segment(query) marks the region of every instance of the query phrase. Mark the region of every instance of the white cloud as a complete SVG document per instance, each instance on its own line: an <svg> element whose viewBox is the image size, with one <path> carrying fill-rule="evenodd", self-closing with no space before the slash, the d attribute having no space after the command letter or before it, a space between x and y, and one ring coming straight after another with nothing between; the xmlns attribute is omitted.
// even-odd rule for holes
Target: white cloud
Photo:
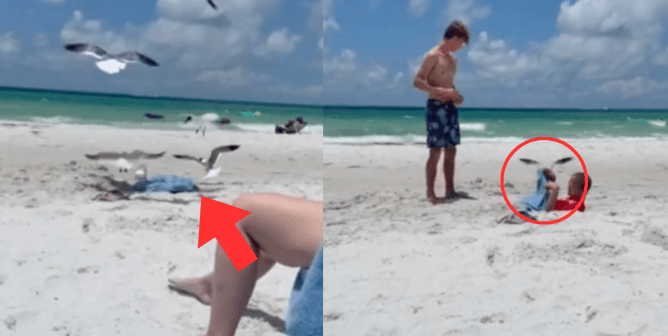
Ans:
<svg viewBox="0 0 668 336"><path fill-rule="evenodd" d="M269 76L264 74L257 74L240 67L236 67L226 71L222 70L206 71L197 76L196 81L207 83L212 83L223 89L247 87L253 84L264 82L269 80Z"/></svg>
<svg viewBox="0 0 668 336"><path fill-rule="evenodd" d="M82 11L75 10L71 18L64 26L60 33L61 40L66 43L85 43L96 44L110 52L119 52L136 48L136 42L130 44L122 34L115 33L111 31L105 31L102 27L102 23L98 20L84 20Z"/></svg>
<svg viewBox="0 0 668 336"><path fill-rule="evenodd" d="M38 33L37 35L36 33L34 44L38 47L44 47L48 45L49 41L49 40L46 34L44 33Z"/></svg>
<svg viewBox="0 0 668 336"><path fill-rule="evenodd" d="M323 65L323 81L326 90L332 92L343 92L360 90L364 90L368 92L378 91L384 88L389 89L396 89L400 87L402 83L400 82L404 75L401 73L396 73L391 81L387 81L389 70L385 67L379 64L363 65L358 65L355 52L349 49L344 49L339 55L325 61Z"/></svg>
<svg viewBox="0 0 668 336"><path fill-rule="evenodd" d="M160 16L157 20L149 24L144 35L144 41L150 48L162 53L176 55L176 65L186 68L226 67L240 64L255 45L262 42L258 39L263 20L263 15L273 9L280 2L276 0L254 0L218 2L218 10L214 11L203 1L159 0L157 5Z"/></svg>
<svg viewBox="0 0 668 336"><path fill-rule="evenodd" d="M530 55L526 53L520 53L517 49L511 48L504 40L491 40L486 32L482 32L471 47L467 55L468 61L475 65L477 74L486 80L490 80L508 86L517 86L520 79L537 71L542 69L540 55Z"/></svg>
<svg viewBox="0 0 668 336"><path fill-rule="evenodd" d="M269 36L264 44L263 44L255 48L255 54L259 56L267 56L272 53L287 54L293 51L302 39L302 37L296 34L290 34L287 28L282 28L282 29L273 31Z"/></svg>
<svg viewBox="0 0 668 336"><path fill-rule="evenodd" d="M412 59L408 60L408 70L411 77L411 82L415 76L416 76L423 61L425 56L423 55Z"/></svg>
<svg viewBox="0 0 668 336"><path fill-rule="evenodd" d="M611 95L616 95L620 94L625 98L636 98L653 92L659 90L664 90L668 89L668 83L660 83L641 76L638 76L629 80L616 80L606 81L595 90L596 92Z"/></svg>
<svg viewBox="0 0 668 336"><path fill-rule="evenodd" d="M491 6L479 6L477 0L451 0L445 10L446 26L454 20L462 21L466 26L470 25L475 21L482 20L492 15Z"/></svg>
<svg viewBox="0 0 668 336"><path fill-rule="evenodd" d="M430 5L431 0L409 0L408 3L408 13L415 17L419 17L421 16L426 12Z"/></svg>
<svg viewBox="0 0 668 336"><path fill-rule="evenodd" d="M334 17L333 12L336 1L341 1L339 0L323 0L323 20L322 22L323 26L323 30L325 34L329 31L336 31L340 30L340 26Z"/></svg>
<svg viewBox="0 0 668 336"><path fill-rule="evenodd" d="M21 45L21 41L14 37L14 32L9 32L0 35L0 54L4 54L6 55L18 53L20 49Z"/></svg>

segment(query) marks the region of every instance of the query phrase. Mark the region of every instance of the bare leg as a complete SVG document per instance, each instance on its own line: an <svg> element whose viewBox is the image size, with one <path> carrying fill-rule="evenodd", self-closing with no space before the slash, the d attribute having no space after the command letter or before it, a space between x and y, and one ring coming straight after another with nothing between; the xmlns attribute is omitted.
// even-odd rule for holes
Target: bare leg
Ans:
<svg viewBox="0 0 668 336"><path fill-rule="evenodd" d="M450 146L445 149L446 155L445 153L444 168L444 173L446 185L446 198L450 198L452 196L456 196L454 189L454 176L455 166L456 146Z"/></svg>
<svg viewBox="0 0 668 336"><path fill-rule="evenodd" d="M441 148L431 148L426 166L426 172L427 194L427 198L430 203L434 205L438 203L438 200L435 194L434 187L437 171L438 162L440 158L441 154Z"/></svg>
<svg viewBox="0 0 668 336"><path fill-rule="evenodd" d="M252 194L239 197L232 205L236 206L252 213L237 224L237 227L256 254L261 250L266 253L268 258L286 266L299 267L309 266L321 243L323 235L323 203L274 194ZM255 262L240 271L236 269L222 249L218 245L212 282L211 316L207 336L232 336L247 305L259 274L259 263Z"/></svg>
<svg viewBox="0 0 668 336"><path fill-rule="evenodd" d="M175 278L168 279L169 283L169 288L178 292L184 295L190 296L196 299L201 303L205 305L210 305L212 292L213 276L213 271L207 275L202 277L181 279ZM265 252L260 251L259 257L257 261L258 265L258 274L256 280L260 279L263 276L272 268L275 263L275 261L267 257Z"/></svg>

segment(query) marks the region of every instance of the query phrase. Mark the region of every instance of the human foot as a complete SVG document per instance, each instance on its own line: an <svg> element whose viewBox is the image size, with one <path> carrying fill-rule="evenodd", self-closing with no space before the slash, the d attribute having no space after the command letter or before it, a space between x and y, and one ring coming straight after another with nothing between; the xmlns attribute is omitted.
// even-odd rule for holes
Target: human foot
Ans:
<svg viewBox="0 0 668 336"><path fill-rule="evenodd" d="M210 277L208 276L202 278L180 279L172 278L168 279L169 283L168 285L169 289L173 290L180 294L192 297L196 299L201 303L205 305L210 305L211 297L211 284Z"/></svg>
<svg viewBox="0 0 668 336"><path fill-rule="evenodd" d="M433 193L431 194L428 193L427 195L427 199L432 205L436 205L440 203L440 201Z"/></svg>

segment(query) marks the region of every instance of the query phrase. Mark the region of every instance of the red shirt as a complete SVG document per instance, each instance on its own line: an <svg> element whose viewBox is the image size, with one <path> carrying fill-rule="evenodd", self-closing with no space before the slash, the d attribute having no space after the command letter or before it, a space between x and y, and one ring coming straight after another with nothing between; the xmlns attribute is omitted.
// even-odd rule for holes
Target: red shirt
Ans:
<svg viewBox="0 0 668 336"><path fill-rule="evenodd" d="M573 195L566 199L561 199L557 200L554 206L554 210L569 211L575 208L580 200L581 196L579 195ZM584 203L584 201L578 210L582 212L584 212L585 208L586 208Z"/></svg>

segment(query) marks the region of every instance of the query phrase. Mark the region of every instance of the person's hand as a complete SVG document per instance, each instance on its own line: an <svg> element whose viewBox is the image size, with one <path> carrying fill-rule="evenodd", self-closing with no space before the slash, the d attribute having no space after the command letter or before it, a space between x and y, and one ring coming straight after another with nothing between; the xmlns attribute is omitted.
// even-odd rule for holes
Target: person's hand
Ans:
<svg viewBox="0 0 668 336"><path fill-rule="evenodd" d="M463 103L464 99L462 95L457 92L456 91L456 96L453 101L454 104L457 105L461 105Z"/></svg>
<svg viewBox="0 0 668 336"><path fill-rule="evenodd" d="M452 102L458 93L453 89L449 88L436 87L433 91L434 94L437 99L442 102Z"/></svg>
<svg viewBox="0 0 668 336"><path fill-rule="evenodd" d="M556 176L554 172L550 169L548 168L544 168L543 171L544 175L548 181L556 181Z"/></svg>
<svg viewBox="0 0 668 336"><path fill-rule="evenodd" d="M560 187L559 186L556 182L550 182L545 185L545 188L549 191L554 191L558 192Z"/></svg>

